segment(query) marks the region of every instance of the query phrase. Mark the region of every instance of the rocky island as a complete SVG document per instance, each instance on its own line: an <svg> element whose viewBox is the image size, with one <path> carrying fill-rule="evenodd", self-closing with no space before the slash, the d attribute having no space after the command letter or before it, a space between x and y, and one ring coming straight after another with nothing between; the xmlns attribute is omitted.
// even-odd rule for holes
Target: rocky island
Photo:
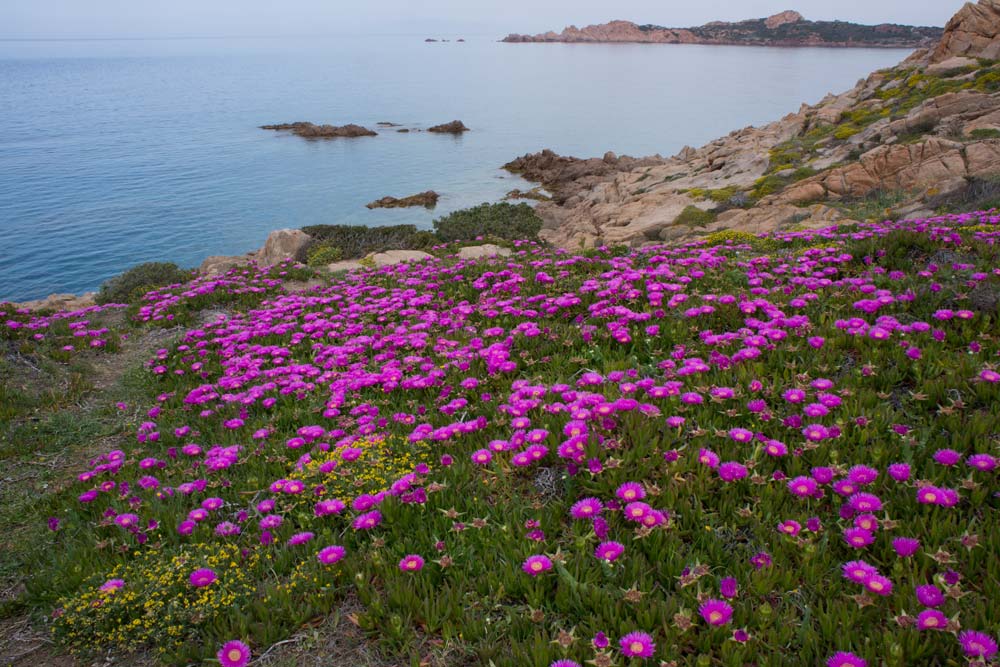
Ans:
<svg viewBox="0 0 1000 667"><path fill-rule="evenodd" d="M420 206L427 208L433 208L438 202L440 195L433 190L402 198L388 196L372 202L366 205L367 209L388 208L400 208Z"/></svg>
<svg viewBox="0 0 1000 667"><path fill-rule="evenodd" d="M427 131L433 133L460 134L471 130L467 128L461 120L455 120L450 122L430 127Z"/></svg>
<svg viewBox="0 0 1000 667"><path fill-rule="evenodd" d="M792 47L797 46L908 48L922 48L933 44L942 36L942 29L935 27L918 27L894 24L864 25L842 21L808 21L798 12L788 10L769 17L735 22L712 22L701 26L688 28L671 28L648 24L639 24L621 20L578 28L572 25L560 33L550 32L534 35L511 34L501 41L510 43L551 42L580 43L638 43L770 46Z"/></svg>
<svg viewBox="0 0 1000 667"><path fill-rule="evenodd" d="M554 198L535 207L545 224L540 236L555 245L568 248L619 244L640 245L698 239L712 232L733 229L757 234L799 228L818 228L873 218L930 215L954 202L971 207L1000 185L1000 46L1000 0L982 0L976 5L968 4L955 15L934 47L920 50L895 67L874 72L848 92L828 96L816 105L807 105L769 125L739 129L700 148L686 147L673 157L622 158L610 152L602 158L578 159L543 151L513 160L505 168L545 186Z"/></svg>
<svg viewBox="0 0 1000 667"><path fill-rule="evenodd" d="M349 138L369 136L377 136L376 132L362 126L354 124L349 124L342 126L335 126L327 124L317 125L310 122L299 122L261 126L261 129L277 131L287 131L304 138L315 139L338 138Z"/></svg>

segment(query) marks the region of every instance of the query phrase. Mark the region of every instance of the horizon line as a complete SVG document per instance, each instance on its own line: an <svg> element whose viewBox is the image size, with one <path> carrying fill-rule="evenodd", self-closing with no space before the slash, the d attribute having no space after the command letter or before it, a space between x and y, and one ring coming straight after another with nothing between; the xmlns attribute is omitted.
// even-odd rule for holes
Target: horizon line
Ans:
<svg viewBox="0 0 1000 667"><path fill-rule="evenodd" d="M209 35L145 36L103 36L99 37L89 36L63 36L5 37L0 35L0 42L92 41L185 41L227 39L273 39L296 38L317 38L355 36L411 36L423 38L461 38L467 36L481 37L494 34L467 31L460 33L440 33L436 35L432 33L422 32L365 32L316 33L263 34Z"/></svg>

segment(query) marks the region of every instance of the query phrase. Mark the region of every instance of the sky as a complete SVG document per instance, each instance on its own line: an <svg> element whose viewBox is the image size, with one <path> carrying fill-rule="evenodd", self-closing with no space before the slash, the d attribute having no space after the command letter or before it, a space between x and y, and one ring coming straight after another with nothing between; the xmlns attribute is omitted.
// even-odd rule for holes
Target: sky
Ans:
<svg viewBox="0 0 1000 667"><path fill-rule="evenodd" d="M957 0L800 0L486 0L0 0L0 39L67 38L118 38L370 34L485 35L499 38L510 32L534 33L575 24L579 26L616 19L678 27L698 25L714 20L736 20L766 16L787 9L796 9L810 20L845 20L862 23L897 23L941 26L963 5Z"/></svg>

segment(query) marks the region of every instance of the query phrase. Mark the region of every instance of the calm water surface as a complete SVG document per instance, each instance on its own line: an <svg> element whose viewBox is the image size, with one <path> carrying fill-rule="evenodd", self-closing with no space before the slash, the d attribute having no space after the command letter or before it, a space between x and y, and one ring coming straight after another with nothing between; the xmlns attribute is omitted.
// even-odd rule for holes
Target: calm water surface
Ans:
<svg viewBox="0 0 1000 667"><path fill-rule="evenodd" d="M601 155L608 150L635 155L673 154L686 144L696 146L739 127L769 122L831 91L845 90L870 71L899 62L908 52L895 50L782 49L662 45L501 45L486 35L461 43L424 44L421 35L284 39L0 42L0 299L29 299L55 292L83 292L135 263L159 259L194 267L207 255L241 253L259 246L271 229L328 223L378 225L408 223L429 228L433 219L453 210L501 198L508 190L527 185L498 168L517 155L546 148L577 156ZM421 128L459 118L474 130L460 137L381 131L379 137L312 142L257 129L260 124L301 120L337 124L390 122ZM404 196L431 188L444 195L436 210L366 210L365 203L386 195Z"/></svg>

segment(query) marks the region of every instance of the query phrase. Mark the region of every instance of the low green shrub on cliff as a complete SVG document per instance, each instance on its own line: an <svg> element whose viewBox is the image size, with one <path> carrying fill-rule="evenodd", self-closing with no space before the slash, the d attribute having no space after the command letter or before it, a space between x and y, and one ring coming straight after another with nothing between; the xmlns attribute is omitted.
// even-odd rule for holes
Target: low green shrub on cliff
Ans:
<svg viewBox="0 0 1000 667"><path fill-rule="evenodd" d="M674 225L683 225L691 227L703 227L714 221L717 215L716 211L710 210L704 210L693 205L689 205L682 211L674 221Z"/></svg>
<svg viewBox="0 0 1000 667"><path fill-rule="evenodd" d="M174 263L148 262L136 266L104 282L100 287L95 300L98 304L121 303L130 303L145 293L153 289L173 284L187 282L191 277L191 272L183 270Z"/></svg>
<svg viewBox="0 0 1000 667"><path fill-rule="evenodd" d="M307 265L313 267L321 267L340 260L343 258L343 251L339 248L327 242L320 242L311 245L307 252Z"/></svg>
<svg viewBox="0 0 1000 667"><path fill-rule="evenodd" d="M478 206L458 211L434 221L434 227L437 237L444 242L474 239L481 236L491 236L509 240L535 240L542 227L542 222L532 207L525 203L516 204L504 203L491 204L485 203Z"/></svg>
<svg viewBox="0 0 1000 667"><path fill-rule="evenodd" d="M319 261L325 257L319 257L316 261L326 263L340 259L351 259L363 257L372 252L378 252L390 249L421 249L429 247L438 241L430 232L420 231L413 225L400 225L377 227L372 227L345 225L314 225L301 228L314 240L306 252L312 266L313 253L324 253L329 257L339 250L339 257L325 262Z"/></svg>

